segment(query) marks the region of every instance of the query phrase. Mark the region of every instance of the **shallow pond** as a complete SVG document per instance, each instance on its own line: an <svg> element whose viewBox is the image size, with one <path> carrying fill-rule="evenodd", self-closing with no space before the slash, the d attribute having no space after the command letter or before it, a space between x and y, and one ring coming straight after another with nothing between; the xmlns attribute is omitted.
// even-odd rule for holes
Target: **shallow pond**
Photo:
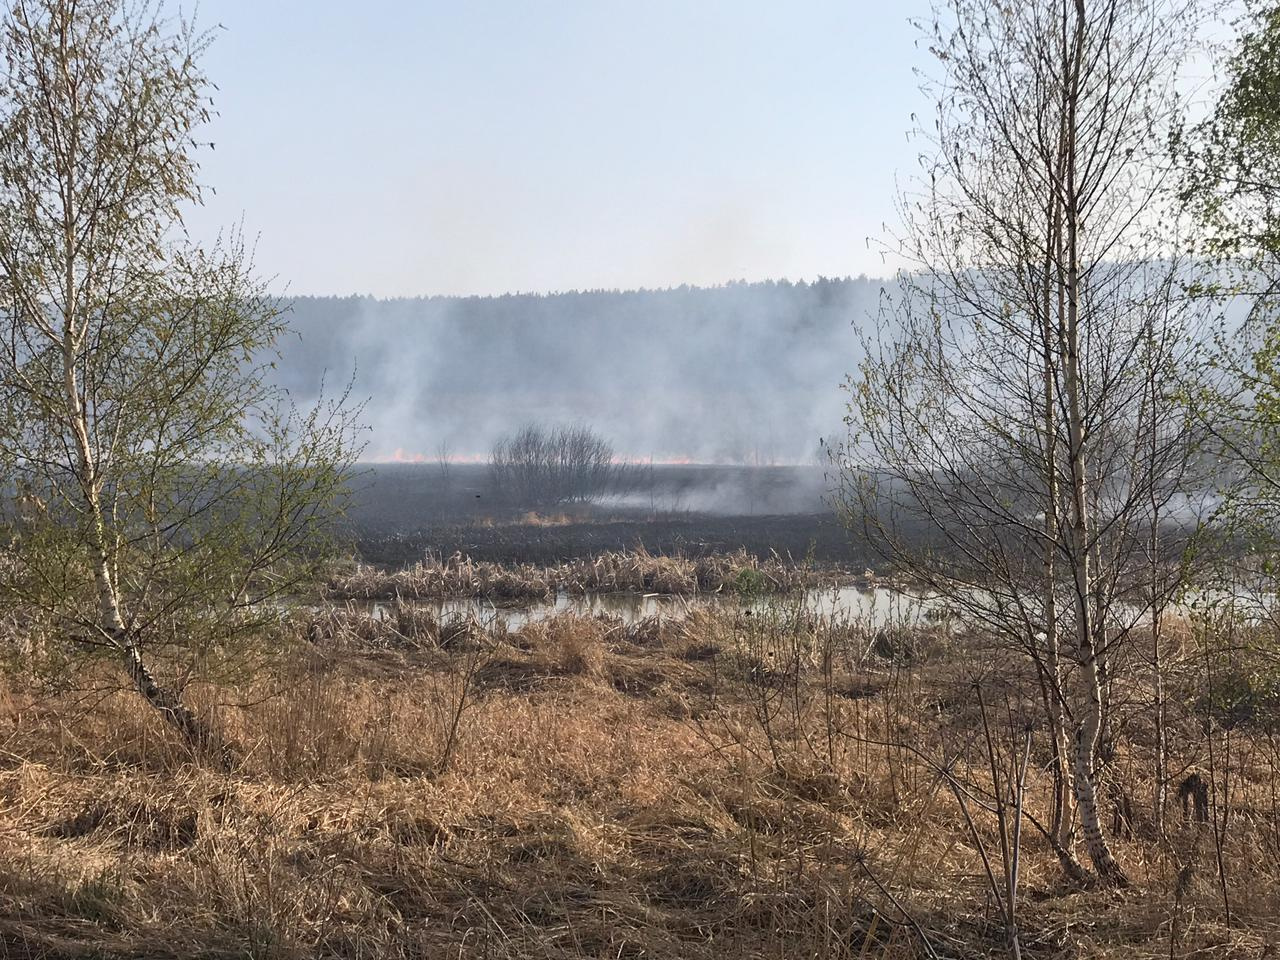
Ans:
<svg viewBox="0 0 1280 960"><path fill-rule="evenodd" d="M498 604L486 599L462 598L416 602L442 620L473 617L487 624L503 623L509 630L517 630L524 624L564 613L618 617L628 624L654 617L681 619L697 608L715 607L747 611L784 610L797 607L823 619L863 621L876 626L890 623L919 622L938 604L935 599L890 588L847 585L822 588L789 595L767 595L748 599L736 594L703 594L691 596L621 593L577 595L561 594L554 598L513 604ZM370 606L376 616L387 610L389 604L375 603Z"/></svg>

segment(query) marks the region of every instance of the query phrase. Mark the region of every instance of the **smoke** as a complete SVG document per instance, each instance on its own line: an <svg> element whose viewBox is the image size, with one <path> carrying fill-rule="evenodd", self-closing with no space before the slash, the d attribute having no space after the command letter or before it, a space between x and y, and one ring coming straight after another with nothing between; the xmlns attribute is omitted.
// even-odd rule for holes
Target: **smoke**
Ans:
<svg viewBox="0 0 1280 960"><path fill-rule="evenodd" d="M302 402L315 396L320 383L353 377L353 397L366 401L367 460L434 460L443 450L461 461L485 457L496 439L527 422L588 424L611 441L620 455L639 461L801 465L816 462L820 439L841 432L845 397L840 385L860 360L858 329L876 307L881 283L863 278L802 283L735 283L713 288L423 299L299 298L289 321L298 338L282 344L278 381Z"/></svg>
<svg viewBox="0 0 1280 960"><path fill-rule="evenodd" d="M636 490L625 495L609 498L606 505L658 513L683 513L733 515L770 515L824 512L827 508L826 498L829 492L824 468L807 466L760 468L733 466L681 470L677 468L657 469L638 484Z"/></svg>

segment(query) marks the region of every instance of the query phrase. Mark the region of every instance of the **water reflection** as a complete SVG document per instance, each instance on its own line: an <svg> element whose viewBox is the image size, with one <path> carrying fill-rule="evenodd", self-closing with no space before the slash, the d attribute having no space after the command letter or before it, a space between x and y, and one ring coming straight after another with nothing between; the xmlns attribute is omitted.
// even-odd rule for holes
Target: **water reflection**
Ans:
<svg viewBox="0 0 1280 960"><path fill-rule="evenodd" d="M918 622L939 607L939 601L931 595L920 595L889 588L848 585L807 591L801 594L747 598L734 594L707 594L691 596L618 593L578 595L559 594L555 599L513 604L497 604L486 599L462 598L417 602L441 620L473 617L487 624L503 623L508 630L517 630L525 624L563 613L592 616L601 615L618 618L629 624L652 617L683 619L691 610L703 607L722 607L745 611L797 607L823 619L863 621L875 626L891 623ZM379 616L389 608L387 604L373 603L372 612Z"/></svg>

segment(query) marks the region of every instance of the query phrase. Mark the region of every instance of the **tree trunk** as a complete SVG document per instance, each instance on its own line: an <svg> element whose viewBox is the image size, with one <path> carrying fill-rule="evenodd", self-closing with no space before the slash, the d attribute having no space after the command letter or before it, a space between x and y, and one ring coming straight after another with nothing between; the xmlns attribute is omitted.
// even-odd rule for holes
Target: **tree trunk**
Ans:
<svg viewBox="0 0 1280 960"><path fill-rule="evenodd" d="M67 305L64 319L62 345L64 398L67 406L68 421L74 440L79 484L92 528L94 577L98 598L98 626L120 653L125 671L136 689L147 702L160 711L163 718L182 735L189 746L203 753L216 746L216 739L209 728L183 703L179 694L160 685L145 664L136 638L126 629L120 608L102 502L98 462L91 443L84 404L80 396L76 370L77 332L74 314ZM67 287L68 305L73 302L74 288L70 282ZM223 749L218 756L225 767L229 758Z"/></svg>
<svg viewBox="0 0 1280 960"><path fill-rule="evenodd" d="M1066 318L1062 339L1064 382L1067 398L1069 472L1071 481L1070 512L1070 556L1074 574L1077 654L1085 700L1075 723L1074 780L1077 805L1086 848L1097 872L1106 881L1121 885L1128 882L1108 845L1099 814L1095 775L1095 753L1102 722L1103 705L1090 565L1090 502L1084 414L1081 401L1080 314L1081 297L1079 268L1080 202L1076 180L1076 108L1080 93L1080 79L1085 23L1084 0L1075 0L1076 23L1069 72L1066 125L1064 210L1066 255Z"/></svg>
<svg viewBox="0 0 1280 960"><path fill-rule="evenodd" d="M1046 241L1043 312L1041 327L1043 374L1045 499L1043 572L1046 692L1045 703L1052 740L1054 771L1054 806L1051 824L1051 833L1069 874L1077 875L1082 872L1071 851L1072 805L1070 766L1070 739L1067 728L1060 656L1059 616L1057 607L1055 557L1060 538L1057 451L1057 430L1054 417L1056 397L1054 373L1054 299L1053 266L1062 253L1061 197L1052 190L1049 199L1049 233ZM1057 284L1057 315L1060 320L1065 312L1062 285ZM1060 151L1056 163L1060 167L1063 159Z"/></svg>
<svg viewBox="0 0 1280 960"><path fill-rule="evenodd" d="M1152 617L1152 655L1155 739L1153 821L1158 833L1163 836L1165 829L1165 811L1167 804L1168 784L1166 710L1163 671L1160 649L1161 635L1161 610L1154 607Z"/></svg>
<svg viewBox="0 0 1280 960"><path fill-rule="evenodd" d="M1154 335L1149 326L1148 333L1146 379L1150 446L1147 482L1151 513L1147 547L1148 561L1148 603L1151 619L1151 657L1154 740L1152 809L1153 825L1158 835L1164 836L1168 788L1166 710L1163 669L1161 650L1164 604L1161 570L1161 541L1160 530L1162 507L1160 480L1154 468L1158 460L1158 409L1161 400L1154 357Z"/></svg>
<svg viewBox="0 0 1280 960"><path fill-rule="evenodd" d="M1152 509L1149 546L1150 565L1151 651L1155 748L1153 779L1153 823L1158 834L1164 836L1168 786L1166 709L1161 649L1164 602L1160 585L1160 505L1156 478L1153 474L1148 480ZM1149 371L1149 380L1151 391L1151 463L1156 463L1157 429L1155 413L1158 395L1154 369Z"/></svg>
<svg viewBox="0 0 1280 960"><path fill-rule="evenodd" d="M160 685L148 669L134 640L122 636L116 641L122 653L124 667L136 689L147 702L157 709L168 723L181 733L188 744L201 750L213 749L221 751L221 747L211 729L188 707L184 704L178 694ZM225 754L221 759L226 760Z"/></svg>

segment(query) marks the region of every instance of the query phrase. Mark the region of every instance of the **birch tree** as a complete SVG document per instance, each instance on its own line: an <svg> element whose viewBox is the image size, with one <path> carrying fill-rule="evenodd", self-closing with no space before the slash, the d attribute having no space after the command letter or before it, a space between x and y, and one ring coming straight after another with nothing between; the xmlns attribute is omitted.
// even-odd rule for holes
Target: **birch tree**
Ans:
<svg viewBox="0 0 1280 960"><path fill-rule="evenodd" d="M191 244L182 231L182 211L199 200L197 137L210 116L209 83L198 64L210 38L184 23L164 21L158 8L115 0L15 0L4 15L0 40L5 66L0 93L0 457L16 496L0 599L54 639L54 661L73 681L89 654L107 654L138 693L193 745L207 746L215 735L183 699L183 685L199 667L219 658L234 662L243 643L258 637L270 600L295 590L320 560L342 497L344 470L352 451L349 419L339 405L298 412L264 378L274 343L284 329L281 308L254 279L246 249L234 238L205 250Z"/></svg>
<svg viewBox="0 0 1280 960"><path fill-rule="evenodd" d="M924 29L941 73L925 87L938 105L919 179L902 196L903 231L889 245L907 263L866 346L868 359L850 381L849 440L837 453L845 515L894 564L942 595L963 620L1025 653L1035 665L1051 744L1055 794L1048 835L1068 873L1084 877L1074 849L1080 838L1097 875L1109 883L1127 882L1103 825L1099 749L1107 747L1109 670L1154 606L1165 604L1183 583L1175 546L1152 544L1151 528L1186 503L1197 458L1193 417L1175 399L1199 365L1199 307L1180 295L1196 265L1179 257L1164 144L1178 113L1175 70L1193 41L1195 4L1146 0L1041 0L1012 6L990 0L954 0Z"/></svg>
<svg viewBox="0 0 1280 960"><path fill-rule="evenodd" d="M1181 163L1181 200L1195 213L1200 230L1196 250L1215 265L1213 280L1192 292L1202 296L1221 298L1233 306L1233 315L1215 331L1214 362L1224 375L1201 395L1203 412L1215 415L1214 434L1233 482L1224 485L1224 517L1239 538L1251 548L1249 561L1231 572L1237 601L1250 601L1250 614L1263 614L1280 626L1280 615L1274 609L1276 555L1280 554L1276 533L1280 512L1280 4L1248 0L1238 21L1235 46L1223 64L1224 83L1209 116L1177 137L1175 156Z"/></svg>

